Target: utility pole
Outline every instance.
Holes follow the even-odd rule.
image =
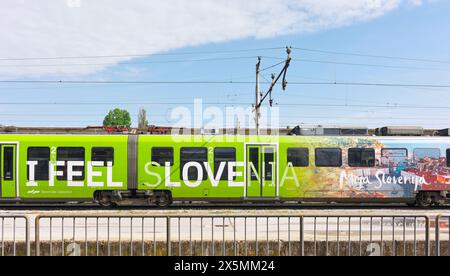
[[[258,63],[256,65],[256,76],[255,103],[255,119],[256,131],[256,135],[259,136],[260,134],[259,129],[260,109],[259,102],[260,104],[261,95],[262,97],[260,90],[260,82],[259,84],[260,78],[260,72],[261,58],[259,55],[258,59]]]
[[[287,85],[286,79],[287,71],[290,65],[291,59],[291,48],[287,46],[286,50],[287,54],[287,58],[284,63],[284,65],[281,71],[278,75],[272,74],[272,81],[270,86],[264,97],[260,91],[260,82],[259,84],[261,70],[262,71],[273,67],[277,65],[275,65],[262,70],[260,69],[261,61],[261,57],[258,57],[258,62],[256,65],[256,78],[255,105],[254,107],[255,111],[255,115],[256,135],[260,136],[260,123],[259,121],[261,116],[260,112],[260,108],[266,98],[270,96],[269,100],[271,108],[273,104],[272,93],[273,89],[278,81],[282,76],[282,88],[285,92]]]

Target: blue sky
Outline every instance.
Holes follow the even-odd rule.
[[[196,38],[198,46],[189,46],[188,42],[179,43],[175,26],[167,26],[166,33],[175,37],[167,42],[167,55],[151,55],[162,50],[152,50],[144,57],[120,60],[106,59],[8,61],[0,72],[0,80],[62,80],[141,81],[254,81],[256,56],[262,56],[263,69],[280,61],[266,57],[285,58],[285,49],[209,54],[192,54],[208,52],[290,46],[321,50],[439,60],[445,62],[439,63],[410,61],[328,54],[293,49],[292,58],[403,67],[395,68],[326,64],[293,60],[288,73],[288,82],[352,82],[450,85],[450,20],[448,16],[450,1],[441,0],[399,4],[392,4],[371,19],[372,10],[364,10],[353,19],[329,18],[340,13],[339,6],[333,15],[325,13],[321,19],[321,9],[327,9],[326,0],[322,6],[305,10],[314,14],[308,20],[287,22],[284,29],[277,29],[277,21],[284,15],[275,13],[259,23],[261,35],[232,35],[237,31],[224,29],[220,37],[222,22],[204,37]],[[179,106],[171,103],[181,103],[191,109],[194,98],[202,99],[204,103],[218,103],[247,107],[254,101],[254,84],[203,84],[191,85],[169,84],[126,85],[98,84],[50,84],[0,83],[0,124],[23,126],[77,126],[100,125],[107,111],[116,107],[129,109],[135,126],[139,107],[147,109],[150,124],[170,125],[175,122],[169,119],[172,108]],[[419,125],[431,128],[450,127],[447,110],[427,107],[450,107],[450,88],[422,88],[319,85],[288,85],[287,92],[276,86],[273,96],[280,109],[280,127],[304,124],[385,126],[389,125]],[[117,40],[126,45],[122,49],[119,44],[110,49],[99,44],[96,50],[70,51],[72,46],[82,48],[83,44],[96,45],[96,37],[74,32],[68,47],[60,42],[66,37],[54,38],[61,44],[62,52],[41,50],[46,44],[30,44],[15,51],[15,47],[0,47],[0,58],[80,56],[140,53],[147,54],[141,40],[147,27],[145,25],[138,38],[128,34],[133,33],[133,28],[117,31]],[[163,63],[175,60],[209,59],[211,58],[243,58],[202,62]],[[27,28],[40,28],[38,24],[17,26],[22,40]],[[38,42],[45,40],[47,28],[33,30],[41,35],[34,38]],[[270,78],[270,73],[279,73],[279,67],[264,72],[264,78]],[[79,64],[115,63],[111,66],[78,65]],[[195,25],[186,27],[186,31],[198,34]],[[27,7],[13,9],[19,13],[30,12]],[[82,1],[81,6],[69,9],[83,14]],[[311,28],[302,29],[297,24],[312,24]],[[415,108],[394,108],[395,104]],[[72,103],[45,105],[36,103]],[[149,40],[154,35],[149,26]],[[66,65],[56,67],[52,62]],[[0,29],[7,21],[0,21]],[[263,84],[262,91],[269,85]],[[20,39],[11,36],[9,40]],[[273,32],[263,31],[272,28]],[[205,34],[209,29],[200,31]],[[302,104],[297,106],[284,104]]]

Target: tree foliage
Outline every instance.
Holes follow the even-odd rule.
[[[130,113],[126,110],[125,110],[117,108],[116,109],[109,111],[109,112],[105,117],[103,121],[103,126],[125,126],[129,128],[131,125],[131,118]]]
[[[139,111],[138,124],[138,128],[141,129],[146,129],[148,127],[148,123],[146,111],[144,108],[141,108]]]

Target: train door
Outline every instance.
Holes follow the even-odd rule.
[[[247,173],[246,186],[246,196],[250,198],[264,198],[262,197],[270,198],[278,197],[277,176],[277,164],[278,158],[276,145],[265,144],[263,145],[247,145],[246,152],[246,169]]]
[[[4,144],[0,144],[0,198],[13,198],[17,197],[16,188],[17,175],[16,174],[16,145]]]

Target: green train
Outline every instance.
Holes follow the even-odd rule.
[[[125,205],[139,203],[165,207],[175,202],[224,202],[231,203],[254,202],[351,202],[355,203],[378,202],[401,202],[410,205],[430,206],[445,203],[450,194],[450,137],[387,137],[365,136],[206,136],[104,135],[25,135],[0,134],[0,203],[57,202],[97,202],[103,206]]]

